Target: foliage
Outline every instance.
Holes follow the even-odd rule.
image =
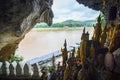
[[[55,70],[54,69],[53,66],[49,66],[48,68],[48,72],[51,73]]]
[[[104,15],[105,14],[101,13],[101,25],[103,29],[105,25],[105,20]]]
[[[12,55],[11,60],[10,58],[10,62],[15,62],[13,61],[20,62],[24,60],[25,59],[21,56],[17,55]]]
[[[105,18],[103,13],[101,11],[100,15],[101,21],[101,25],[103,29],[105,25]],[[98,20],[99,15],[97,18]]]
[[[55,23],[49,27],[47,24],[38,24],[40,23],[36,24],[35,28],[59,28],[57,27],[61,28],[66,26],[71,27],[81,27],[85,26],[88,27],[92,27],[94,23],[95,25],[96,21],[97,20],[93,20],[83,21],[76,21],[72,20],[68,20],[63,22],[57,23]]]

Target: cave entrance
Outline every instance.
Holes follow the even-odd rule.
[[[79,44],[81,37],[83,27],[85,24],[90,25],[94,25],[89,23],[94,23],[96,19],[100,12],[99,11],[95,11],[89,8],[84,6],[84,5],[78,3],[74,0],[54,0],[54,3],[52,7],[54,13],[54,17],[53,22],[54,26],[53,27],[49,27],[43,24],[40,24],[38,23],[33,30],[32,30],[27,34],[26,35],[24,39],[20,42],[19,47],[16,51],[16,55],[20,55],[24,57],[24,60],[29,60],[36,57],[42,56],[48,54],[57,50],[60,50],[63,45],[65,38],[67,41],[67,46],[69,46],[73,45],[78,42]],[[81,24],[82,27],[77,29],[78,28],[72,25],[74,24],[68,24],[70,23],[74,23],[72,22],[77,23],[86,23],[83,25]],[[59,24],[62,22],[67,24],[66,27],[62,24]],[[78,25],[80,24],[76,24],[76,26]],[[89,31],[92,32],[92,30]],[[60,26],[55,26],[58,25]],[[89,27],[88,29],[90,29]],[[92,34],[91,32],[90,34]],[[69,27],[70,26],[72,27]]]

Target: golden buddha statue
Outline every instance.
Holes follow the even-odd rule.
[[[99,17],[98,17],[96,26],[94,26],[94,33],[92,39],[95,40],[99,41],[100,40],[101,32],[102,34],[101,23],[101,18],[99,14]]]
[[[106,43],[107,35],[107,24],[106,24],[102,34],[101,35],[100,41],[101,47],[104,47],[105,41]]]
[[[65,39],[64,48],[62,50],[61,48],[63,62],[62,63],[63,66],[66,66],[66,62],[68,58],[67,45],[67,43]]]
[[[81,40],[80,51],[80,58],[82,65],[83,68],[86,60],[86,41],[84,37],[82,41]]]
[[[80,47],[78,47],[77,53],[77,57],[80,58]]]
[[[120,24],[119,24],[115,26],[113,32],[113,34],[111,34],[112,38],[111,36],[110,44],[108,48],[109,48],[109,51],[113,52],[115,50],[119,48],[120,48]]]
[[[85,28],[84,26],[83,32],[81,37],[81,41],[85,36]]]
[[[101,34],[101,38],[100,41],[101,47],[104,47],[104,43],[106,42],[107,34],[108,33],[104,32]]]

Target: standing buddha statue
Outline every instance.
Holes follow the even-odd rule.
[[[120,24],[117,24],[114,28],[113,33],[111,38],[109,47],[108,47],[110,52],[112,52],[119,48],[120,48]]]
[[[84,36],[81,42],[80,49],[80,58],[82,66],[83,69],[85,64],[86,58],[86,41]]]
[[[64,67],[66,66],[66,62],[68,58],[68,54],[67,47],[67,43],[65,39],[64,47],[65,48],[61,49],[63,61],[62,63]]]
[[[107,24],[106,24],[102,34],[101,35],[100,41],[101,47],[104,47],[105,41],[106,43],[107,35]]]
[[[85,36],[85,28],[84,26],[83,32],[81,37],[81,41]]]
[[[102,34],[101,23],[101,18],[99,14],[99,17],[98,17],[96,26],[94,26],[94,33],[92,38],[94,39],[92,40],[96,40],[99,41],[100,40],[101,32]]]

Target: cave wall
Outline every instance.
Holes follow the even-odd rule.
[[[109,19],[110,15],[112,18],[112,15],[110,13],[111,7],[116,7],[117,9],[117,13],[112,12],[114,13],[112,14],[116,14],[117,18],[119,18],[120,16],[120,0],[88,0],[90,1],[86,0],[76,0],[79,4],[83,4],[88,7],[93,9],[94,10],[98,10],[104,13],[106,21],[107,22],[109,23],[110,20]]]
[[[24,38],[25,34],[29,32],[34,26],[37,22],[45,22],[49,25],[53,24],[52,23],[53,13],[51,8],[53,4],[53,0],[0,0],[0,61],[2,61],[9,60],[12,54],[14,54],[15,51],[18,46],[19,42]]]

